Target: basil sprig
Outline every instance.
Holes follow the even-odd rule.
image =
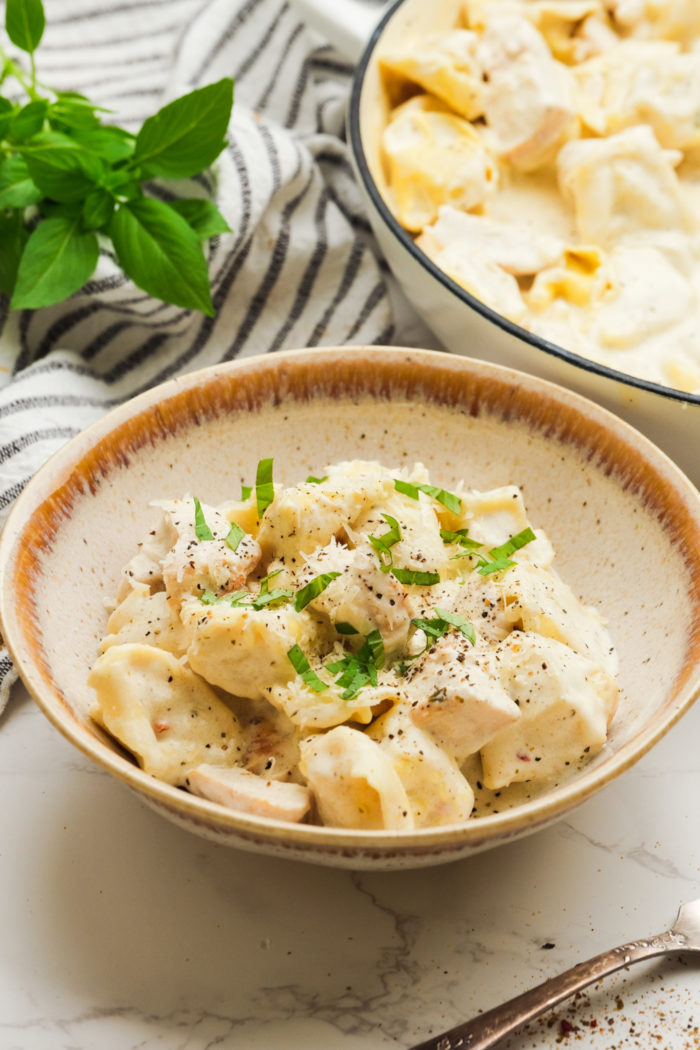
[[[213,202],[196,198],[166,202],[147,195],[144,184],[152,178],[176,179],[192,177],[210,166],[223,149],[233,101],[233,81],[227,77],[170,102],[146,120],[137,135],[101,120],[102,109],[80,93],[48,89],[37,80],[35,58],[46,24],[42,0],[6,0],[5,29],[11,43],[30,57],[27,71],[0,47],[0,84],[11,79],[26,96],[18,101],[16,88],[0,100],[0,291],[10,296],[10,309],[33,309],[53,305],[73,295],[92,278],[99,258],[99,236],[110,240],[120,268],[149,295],[184,308],[215,315],[203,242],[230,229]]]

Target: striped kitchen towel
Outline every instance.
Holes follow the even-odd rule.
[[[227,147],[213,172],[182,185],[182,195],[214,198],[233,232],[210,241],[208,250],[216,317],[210,318],[151,300],[120,274],[109,251],[103,252],[95,278],[67,303],[37,311],[8,312],[6,299],[0,296],[0,523],[33,473],[62,443],[121,401],[175,375],[222,361],[298,345],[391,342],[394,325],[388,289],[353,178],[344,137],[344,118],[351,68],[301,24],[288,2],[270,0],[45,0],[47,27],[37,56],[40,78],[54,88],[80,91],[112,111],[117,122],[133,132],[166,101],[227,75],[235,78],[235,101]],[[16,675],[7,651],[0,649],[0,712]]]

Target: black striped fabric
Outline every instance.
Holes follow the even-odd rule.
[[[235,77],[235,102],[227,147],[212,172],[181,184],[153,185],[155,194],[214,198],[233,232],[209,241],[208,254],[216,316],[212,319],[152,300],[121,275],[109,250],[103,249],[94,279],[68,302],[38,311],[9,312],[0,295],[0,523],[35,470],[65,441],[115,405],[174,375],[218,362],[285,348],[329,344],[391,342],[393,333],[392,310],[386,282],[352,174],[343,120],[352,69],[301,23],[288,2],[272,0],[45,0],[48,27],[37,55],[40,79],[54,88],[79,90],[114,112],[115,121],[133,131],[164,102],[226,75]],[[0,648],[0,711],[15,675],[6,651]]]

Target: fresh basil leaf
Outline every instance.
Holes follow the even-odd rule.
[[[198,199],[179,199],[169,202],[169,206],[185,219],[200,239],[205,240],[215,235],[230,232],[230,228],[216,206],[210,201]]]
[[[110,165],[126,159],[133,153],[134,145],[134,137],[123,129],[116,127],[98,125],[94,127],[80,127],[72,128],[70,132],[70,139],[84,149],[99,156]],[[133,181],[133,173],[126,173],[118,170],[110,175],[118,176],[122,183],[127,183]]]
[[[507,558],[518,550],[536,539],[534,531],[529,526],[501,545],[490,550],[489,555],[495,559]]]
[[[315,692],[324,692],[328,687],[311,668],[306,657],[297,643],[287,653],[288,658],[297,673],[308,686]]]
[[[471,622],[458,614],[453,612],[436,608],[435,613],[444,622],[460,631],[473,645],[476,641],[476,635],[475,630]]]
[[[390,525],[390,530],[386,533],[379,537],[372,536],[368,536],[368,540],[378,555],[380,563],[380,567],[383,572],[388,572],[393,563],[393,554],[389,548],[401,540],[401,529],[397,520],[390,515],[383,513],[382,516],[386,522]]]
[[[255,487],[258,518],[262,518],[266,508],[274,501],[273,467],[273,458],[261,459],[258,463],[256,473],[256,483]]]
[[[245,530],[235,522],[233,522],[226,537],[226,542],[230,549],[235,552],[246,534]]]
[[[38,46],[41,40],[45,26],[45,18],[42,0],[7,0],[5,15],[5,27],[8,35],[13,44],[25,52],[32,53]]]
[[[346,622],[337,622],[334,626],[338,634],[347,636],[356,635],[360,632],[351,624]]]
[[[20,156],[12,155],[0,167],[0,208],[24,208],[39,201],[42,196],[41,192],[36,186],[30,176],[25,162]]]
[[[449,544],[457,544],[465,548],[467,551],[477,549],[483,545],[469,537],[467,529],[462,529],[455,531],[440,529],[440,535],[444,543]]]
[[[395,490],[416,500],[419,498],[418,493],[422,492],[439,502],[449,510],[457,515],[461,510],[461,500],[458,496],[443,489],[424,483],[411,483],[405,482],[399,479],[394,479]]]
[[[78,219],[60,215],[41,221],[28,238],[18,269],[16,282],[10,308],[36,308],[52,305],[67,298],[83,286],[91,278],[96,266],[99,252],[97,238],[93,232],[81,232]]]
[[[211,300],[207,267],[198,238],[186,222],[163,202],[144,197],[121,204],[114,214],[109,226],[109,232],[120,264],[125,273],[140,287],[152,296],[188,309],[197,309],[213,317],[214,309]]]
[[[260,611],[263,607],[278,604],[288,601],[293,595],[293,590],[286,588],[277,588],[277,589],[261,591],[253,600],[251,604],[254,610]]]
[[[10,134],[15,142],[21,142],[31,138],[42,131],[49,107],[48,101],[44,99],[38,99],[29,102],[18,111],[12,120],[10,127]]]
[[[339,572],[335,571],[318,575],[296,593],[294,605],[296,611],[299,612],[308,605],[311,601],[322,593],[334,579],[342,574]]]
[[[252,486],[242,485],[241,488],[241,501],[247,501],[251,497],[253,490]]]
[[[83,225],[89,229],[97,229],[107,225],[114,211],[115,203],[113,196],[101,187],[92,191],[86,198],[82,210]]]
[[[12,295],[16,281],[17,273],[21,258],[28,236],[28,232],[23,222],[21,211],[4,211],[0,208],[0,243],[3,247],[0,251],[0,291],[8,295]]]
[[[50,107],[49,118],[51,125],[59,130],[69,129],[74,130],[98,128],[100,123],[95,111],[96,107],[85,96],[72,92],[57,92],[57,101]]]
[[[16,107],[6,98],[0,96],[0,140],[4,137],[16,111]]]
[[[501,558],[490,560],[480,556],[478,563],[477,574],[484,576],[498,572],[504,571],[517,563],[507,558]]]
[[[306,479],[306,483],[315,484],[321,484],[327,480],[328,475],[321,477],[317,477],[312,475],[308,475]]]
[[[201,504],[198,498],[194,495],[193,499],[194,507],[194,513],[195,535],[200,542],[205,541],[214,541],[214,536],[206,521]]]
[[[190,177],[208,167],[223,149],[233,101],[233,81],[228,77],[218,82],[196,90],[166,105],[157,113],[145,121],[137,136],[132,162],[146,177],[161,176],[169,178]]]
[[[210,605],[218,604],[223,600],[210,590],[206,590],[199,595],[201,604]]]
[[[422,571],[408,569],[392,568],[391,573],[400,583],[425,586],[431,586],[440,582],[440,577],[438,572]]]
[[[83,149],[54,145],[43,136],[41,146],[37,152],[33,149],[20,150],[33,180],[45,196],[56,201],[67,203],[83,200],[94,188],[104,170],[103,162],[96,156]]]
[[[365,644],[368,650],[366,659],[372,663],[377,670],[383,667],[385,660],[385,653],[383,639],[378,629],[374,629],[366,638]],[[359,651],[358,658],[363,659],[363,650]]]

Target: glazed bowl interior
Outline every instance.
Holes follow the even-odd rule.
[[[624,358],[619,369],[588,359],[514,323],[478,299],[445,274],[416,244],[392,213],[381,139],[392,109],[416,91],[414,86],[382,75],[381,56],[407,40],[418,40],[431,31],[452,28],[461,24],[461,0],[437,0],[429,5],[420,0],[396,0],[382,17],[358,64],[350,105],[349,128],[357,174],[366,199],[373,228],[392,270],[415,308],[448,349],[524,370],[583,393],[625,418],[671,455],[696,483],[700,484],[700,467],[693,440],[700,418],[700,396],[624,372]]]
[[[4,634],[26,684],[44,712],[69,740],[174,822],[219,842],[326,863],[359,867],[415,866],[455,859],[534,830],[561,816],[634,763],[687,709],[700,688],[700,495],[662,453],[627,425],[582,398],[537,379],[488,364],[428,351],[353,348],[287,352],[220,366],[167,383],[112,412],[60,450],[27,487],[9,519],[0,544],[2,579],[0,610]],[[289,484],[321,471],[326,463],[361,457],[397,467],[423,461],[440,484],[450,488],[460,479],[476,489],[515,483],[522,488],[532,523],[547,530],[557,552],[556,567],[582,598],[602,610],[620,657],[621,702],[606,749],[579,775],[529,802],[463,824],[408,832],[361,832],[254,818],[195,797],[147,776],[87,715],[93,698],[86,680],[106,624],[105,601],[114,596],[120,571],[157,515],[149,501],[192,493],[213,504],[239,495],[241,483],[253,479],[258,459],[273,456],[276,481]]]

